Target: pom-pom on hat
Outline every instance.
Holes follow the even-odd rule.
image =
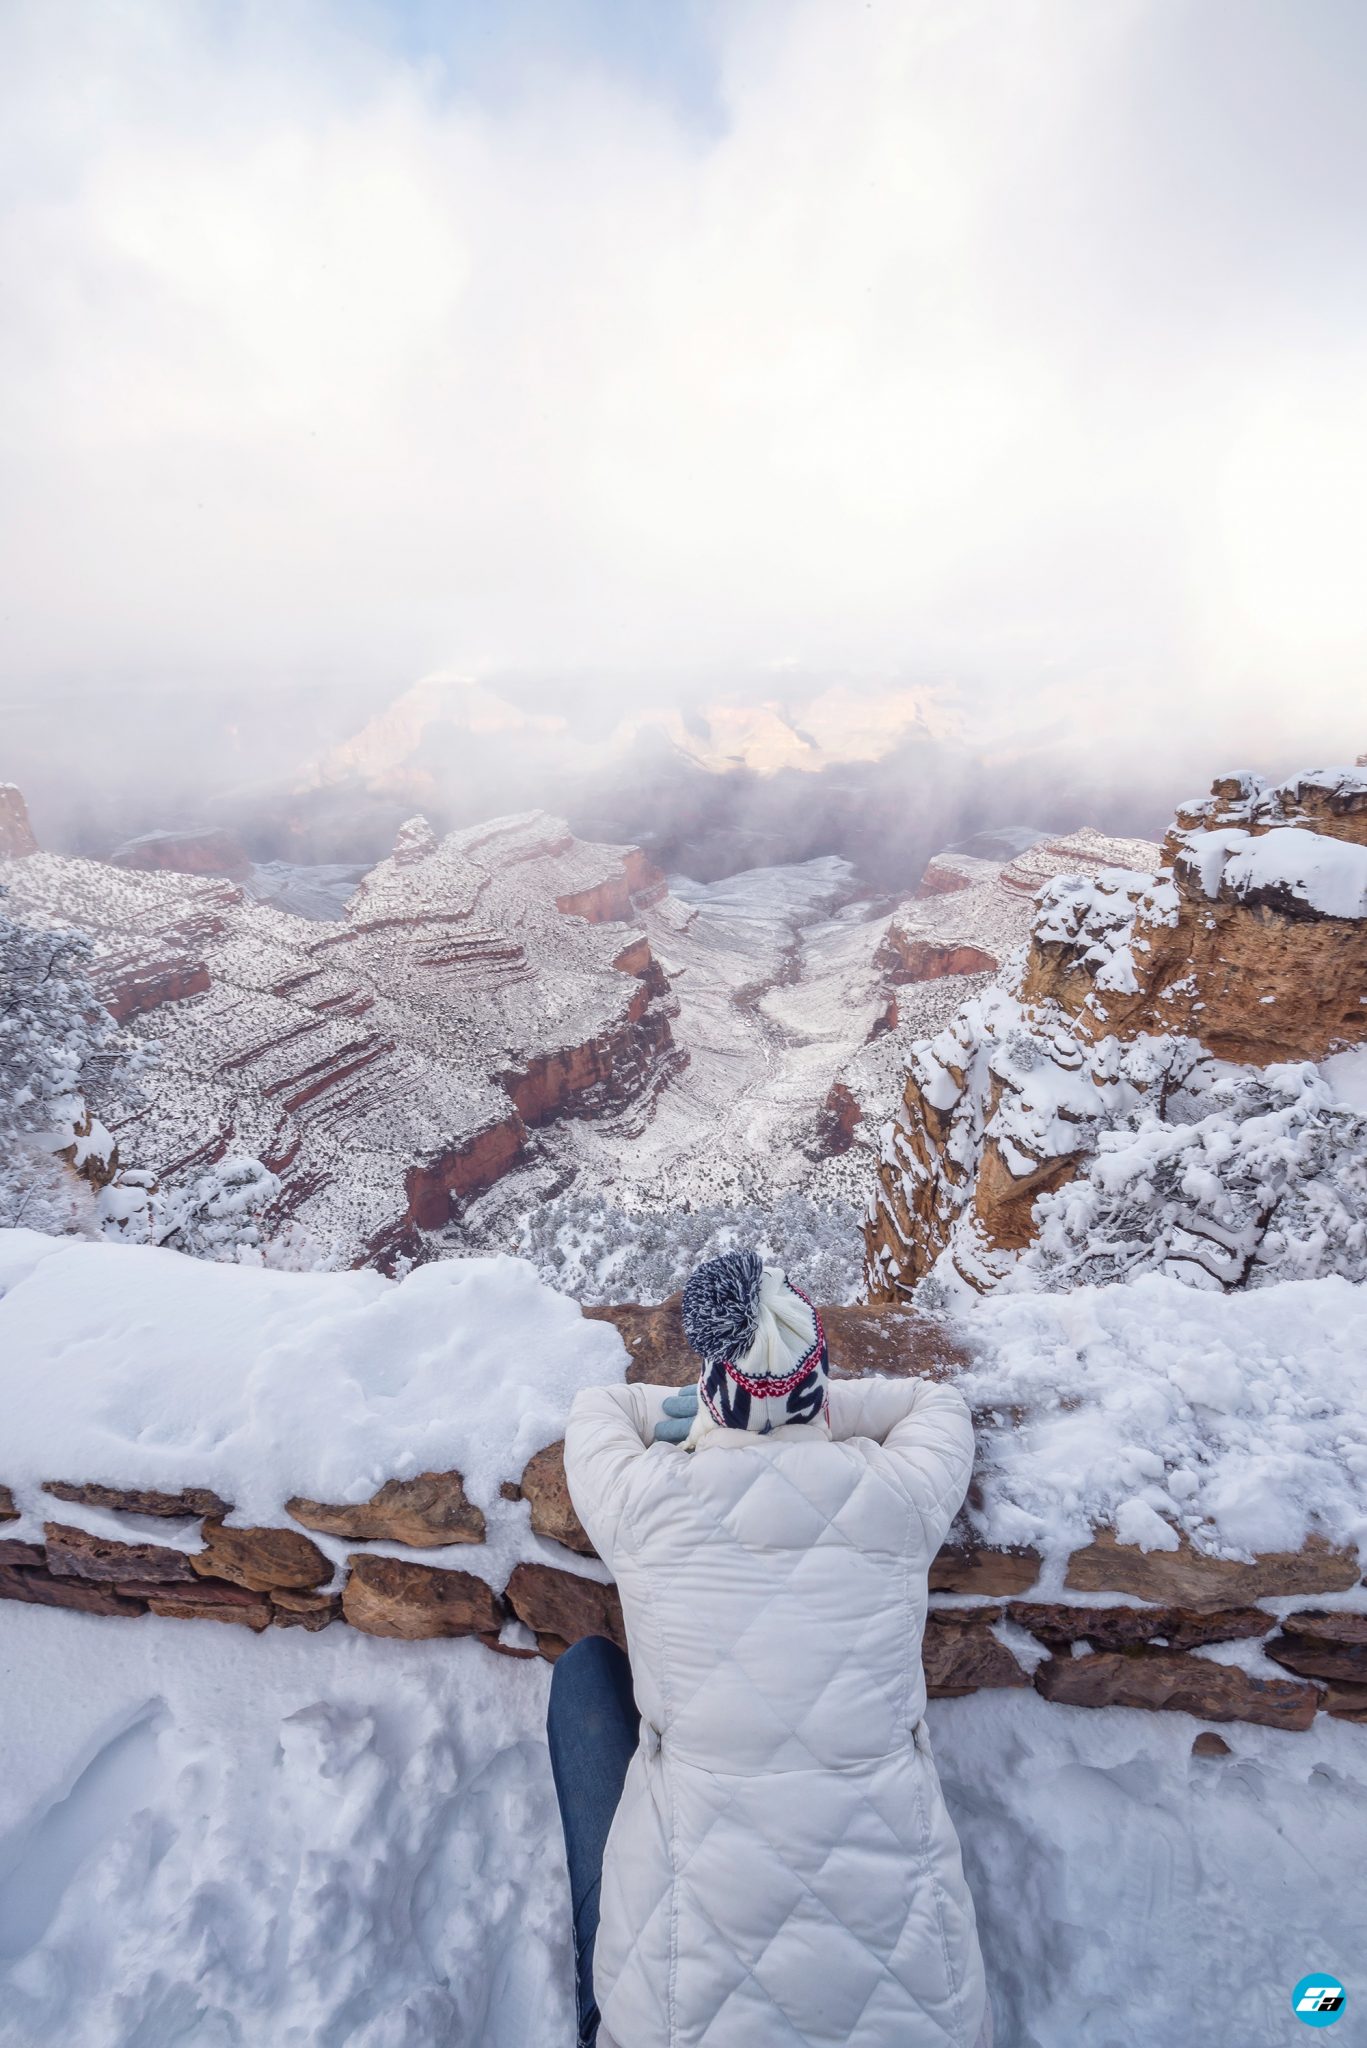
[[[828,1427],[827,1347],[821,1319],[812,1303],[778,1268],[766,1266],[755,1252],[729,1252],[702,1264],[691,1276],[681,1297],[684,1336],[703,1361],[699,1377],[699,1424],[763,1434],[788,1423],[817,1423]]]

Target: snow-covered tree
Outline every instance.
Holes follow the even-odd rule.
[[[861,1211],[851,1202],[819,1201],[792,1191],[763,1207],[711,1205],[681,1210],[628,1210],[615,1205],[600,1194],[571,1192],[531,1208],[523,1218],[518,1250],[550,1284],[585,1301],[660,1301],[681,1288],[696,1264],[729,1249],[748,1246],[781,1267],[819,1303],[844,1303],[857,1297],[862,1265]]]
[[[263,1264],[286,1270],[320,1270],[327,1264],[316,1241],[296,1222],[277,1223],[268,1212],[283,1190],[281,1180],[254,1157],[228,1156],[182,1182],[160,1183],[148,1171],[126,1171],[100,1193],[98,1205],[103,1234],[130,1243],[151,1244],[222,1263]]]
[[[87,1106],[86,1091],[97,1077],[146,1058],[121,1031],[94,993],[89,974],[91,941],[73,929],[32,926],[9,917],[0,888],[0,1222],[59,1232],[90,1227],[91,1188],[113,1164],[113,1142]]]
[[[1339,1274],[1353,1280],[1367,1279],[1367,1117],[1335,1098],[1318,1069],[1309,1063],[1254,1069],[1224,1068],[1205,1058],[1187,1071],[1180,1092],[1165,1102],[1161,1091],[1149,1093],[1098,1135],[1098,1152],[1074,1181],[1039,1200],[1039,1239],[1023,1257],[1011,1284],[1055,1290],[1160,1270],[1202,1287],[1229,1290],[1273,1281]]]

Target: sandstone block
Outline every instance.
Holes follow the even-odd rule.
[[[351,1541],[389,1541],[415,1548],[443,1547],[450,1544],[483,1542],[486,1531],[484,1511],[466,1499],[463,1478],[458,1471],[424,1473],[386,1482],[366,1503],[333,1505],[295,1496],[286,1504],[288,1514],[305,1528]]]
[[[587,1635],[605,1635],[625,1650],[626,1642],[620,1602],[616,1587],[553,1566],[523,1561],[515,1567],[504,1594],[515,1615],[536,1633],[542,1653],[553,1657],[570,1644]]]
[[[165,1618],[214,1620],[244,1625],[259,1633],[271,1624],[272,1614],[270,1602],[265,1596],[219,1581],[197,1580],[193,1586],[148,1588],[147,1604],[151,1613]]]
[[[12,1521],[19,1518],[19,1512],[15,1505],[14,1499],[11,1489],[7,1486],[0,1486],[0,1523]]]
[[[1367,1613],[1305,1610],[1292,1613],[1281,1618],[1281,1627],[1284,1632],[1304,1639],[1367,1648]]]
[[[1034,1672],[1034,1686],[1047,1700],[1083,1707],[1117,1706],[1186,1712],[1200,1719],[1214,1721],[1240,1720],[1298,1731],[1309,1727],[1318,1708],[1318,1693],[1312,1685],[1253,1677],[1239,1669],[1182,1653],[1138,1650],[1127,1653],[1108,1652],[1049,1660]]]
[[[153,1489],[119,1488],[97,1483],[75,1484],[51,1479],[43,1484],[43,1490],[61,1501],[142,1515],[171,1519],[192,1519],[208,1516],[222,1517],[231,1512],[231,1506],[210,1489],[189,1487],[173,1494]]]
[[[860,1376],[870,1373],[894,1376],[943,1375],[967,1363],[967,1355],[944,1324],[903,1306],[854,1304],[820,1308],[829,1344],[831,1370],[838,1376]],[[587,1318],[611,1322],[620,1332],[631,1359],[625,1376],[628,1382],[684,1386],[696,1381],[700,1363],[683,1338],[680,1294],[656,1305],[613,1304],[585,1306],[583,1313]]]
[[[130,1598],[161,1601],[166,1609],[198,1608],[208,1605],[249,1608],[259,1605],[262,1596],[222,1580],[196,1578],[187,1583],[163,1583],[155,1581],[130,1580],[118,1583],[117,1592]]]
[[[1367,1684],[1354,1684],[1331,1682],[1325,1689],[1321,1698],[1321,1708],[1332,1716],[1367,1725]]]
[[[42,1545],[23,1542],[13,1538],[0,1541],[0,1570],[15,1570],[25,1568],[46,1569],[46,1554]]]
[[[489,1584],[473,1574],[411,1563],[393,1558],[356,1553],[349,1558],[350,1571],[342,1593],[342,1614],[352,1626],[375,1635],[411,1640],[498,1633],[503,1618],[501,1603]]]
[[[0,1598],[101,1615],[133,1616],[147,1612],[143,1602],[124,1596],[116,1587],[67,1578],[55,1577],[41,1568],[26,1569],[0,1568]]]
[[[594,1556],[593,1546],[575,1511],[569,1495],[563,1463],[564,1445],[562,1440],[533,1455],[522,1475],[519,1496],[529,1502],[531,1526],[537,1534],[557,1542],[582,1555]]]
[[[984,1595],[991,1597],[1013,1595],[1029,1590],[1037,1580],[1041,1561],[1040,1553],[1027,1547],[994,1549],[947,1543],[931,1563],[928,1586],[932,1592],[949,1592]]]
[[[332,1576],[332,1564],[308,1538],[291,1530],[269,1527],[230,1527],[213,1520],[204,1524],[204,1548],[189,1558],[196,1575],[227,1580],[252,1592],[270,1592],[280,1588],[309,1589],[326,1583]]]
[[[1212,1557],[1196,1552],[1184,1537],[1175,1551],[1147,1551],[1119,1543],[1112,1530],[1100,1530],[1091,1545],[1072,1553],[1064,1585],[1075,1590],[1123,1592],[1161,1604],[1204,1610],[1248,1604],[1260,1598],[1349,1590],[1359,1582],[1360,1569],[1355,1552],[1336,1550],[1314,1539],[1298,1552],[1263,1554],[1248,1562]]]
[[[44,1525],[47,1568],[55,1575],[109,1583],[134,1580],[162,1583],[192,1580],[193,1575],[188,1555],[168,1547],[150,1544],[116,1542],[75,1527],[49,1522]]]
[[[1010,1603],[1009,1617],[1056,1651],[1069,1648],[1074,1642],[1086,1641],[1099,1650],[1119,1650],[1158,1640],[1176,1651],[1211,1642],[1262,1637],[1274,1627],[1273,1618],[1258,1608],[1241,1608],[1198,1612],[1182,1607],[1100,1608],[1023,1601]]]
[[[1282,1631],[1266,1645],[1266,1654],[1274,1661],[1300,1676],[1367,1685],[1367,1616],[1291,1616],[1283,1620]],[[1329,1622],[1329,1630],[1318,1634],[1297,1624]]]
[[[272,1622],[278,1626],[298,1626],[314,1633],[342,1618],[342,1602],[340,1594],[327,1594],[287,1590],[276,1591],[271,1598]]]
[[[943,1609],[929,1615],[921,1651],[929,1697],[956,1697],[979,1689],[1029,1686],[1029,1677],[1010,1650],[994,1636],[986,1622],[965,1622],[948,1616]]]

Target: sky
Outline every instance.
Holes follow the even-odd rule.
[[[1362,700],[1367,530],[1366,8],[1345,0],[247,0],[0,0],[0,692],[268,689],[307,680],[389,697],[431,671],[510,677],[547,706],[759,698],[800,680],[941,690],[977,739],[1066,730],[1087,746],[1190,746],[1290,766],[1367,749]]]

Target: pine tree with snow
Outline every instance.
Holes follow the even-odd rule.
[[[29,925],[8,916],[0,887],[0,1223],[60,1232],[92,1227],[92,1186],[108,1176],[116,1163],[113,1139],[87,1107],[86,1090],[99,1078],[145,1063],[148,1055],[122,1032],[94,992],[90,977],[91,940],[71,928]]]

